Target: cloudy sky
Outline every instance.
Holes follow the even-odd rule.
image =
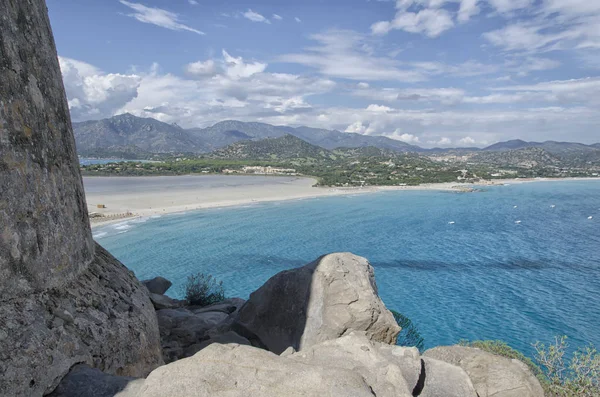
[[[280,125],[305,125],[373,135],[384,135],[422,146],[481,146],[508,139],[581,141],[585,143],[600,142],[600,1],[592,0],[135,0],[47,0],[73,119],[77,121],[103,118],[126,112],[188,127],[208,126],[225,119],[265,122]]]

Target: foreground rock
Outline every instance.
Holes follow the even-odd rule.
[[[457,346],[445,346],[431,349],[425,352],[424,356],[447,362],[464,369],[472,381],[479,397],[544,397],[544,392],[538,380],[524,363],[518,360],[510,359],[492,354],[476,348]]]
[[[291,346],[296,350],[301,350],[327,340],[335,339],[354,331],[364,331],[371,340],[394,344],[400,330],[392,315],[385,307],[378,295],[373,269],[366,259],[347,253],[339,253],[324,256],[312,263],[300,268],[282,272],[273,277],[251,295],[247,303],[241,308],[236,320],[234,329],[244,335],[249,334],[254,335],[266,349],[279,354]]]
[[[376,377],[384,373],[385,368],[367,379],[358,371],[354,370],[346,363],[338,363],[334,357],[327,358],[325,353],[317,353],[324,364],[314,363],[310,359],[289,357],[281,357],[270,352],[257,348],[232,344],[227,345],[213,344],[193,356],[159,368],[150,374],[141,388],[139,397],[189,397],[193,396],[236,397],[259,396],[263,397],[300,396],[335,396],[372,397],[376,395],[380,397],[408,397],[412,396],[399,370],[388,375],[386,379],[377,380]]]
[[[156,317],[146,291],[132,273],[93,241],[64,88],[45,3],[41,0],[1,0],[0,5],[0,396],[37,397],[52,391],[74,364],[86,363],[108,373],[143,377],[162,362]]]

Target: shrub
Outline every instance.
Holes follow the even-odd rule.
[[[411,347],[415,347],[422,351],[424,347],[424,338],[421,336],[416,327],[409,318],[394,310],[390,310],[393,315],[395,320],[402,329],[398,336],[397,341],[397,345]]]
[[[217,281],[212,275],[208,275],[200,272],[189,276],[188,275],[187,281],[184,287],[185,291],[185,298],[190,305],[206,306],[225,300],[223,282],[221,281]]]
[[[545,370],[549,381],[548,391],[547,396],[558,397],[600,397],[600,353],[591,345],[584,349],[580,348],[573,355],[570,361],[565,361],[565,352],[568,347],[566,335],[561,337],[555,337],[555,343],[547,346],[541,343],[537,342],[534,346],[536,350],[536,359]]]

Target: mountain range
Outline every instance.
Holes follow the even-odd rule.
[[[184,129],[175,124],[169,124],[150,118],[141,118],[127,113],[106,119],[73,123],[75,138],[79,154],[84,156],[115,155],[126,157],[132,157],[154,153],[209,153],[241,141],[258,141],[270,138],[279,138],[289,135],[316,146],[329,150],[340,148],[354,148],[371,147],[396,152],[439,152],[462,151],[503,151],[530,148],[540,148],[555,154],[574,152],[582,153],[595,152],[600,149],[600,143],[589,145],[578,143],[549,141],[541,142],[528,142],[521,140],[513,140],[497,143],[482,149],[477,148],[427,149],[383,136],[374,136],[330,130],[306,127],[275,126],[259,122],[222,121],[210,127]]]

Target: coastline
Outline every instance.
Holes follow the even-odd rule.
[[[600,180],[600,178],[549,178],[503,179],[484,181],[475,184],[456,182],[423,184],[415,186],[379,186],[357,187],[314,187],[316,179],[309,177],[278,177],[268,176],[270,183],[251,185],[232,185],[213,187],[207,186],[193,187],[165,186],[164,191],[155,189],[144,188],[121,192],[94,191],[90,192],[86,188],[86,198],[89,214],[101,214],[100,217],[89,216],[92,229],[129,220],[204,209],[239,206],[270,202],[309,199],[325,197],[364,194],[391,191],[430,191],[469,192],[481,187],[537,182]],[[158,177],[86,177],[85,180],[88,184],[108,178],[113,181],[117,178],[126,180]],[[168,182],[176,181],[179,176],[162,177]],[[208,178],[205,176],[185,176],[189,178]],[[100,209],[96,206],[101,203],[107,207]]]

